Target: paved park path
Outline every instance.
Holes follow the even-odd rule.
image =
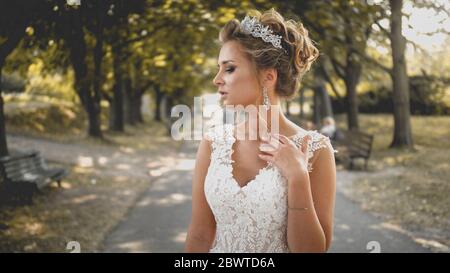
[[[191,188],[192,170],[194,166],[197,142],[185,142],[180,151],[180,160],[173,170],[155,181],[140,199],[128,215],[112,232],[104,242],[104,252],[182,252],[187,228],[190,220],[191,206]],[[336,200],[334,242],[329,252],[369,252],[379,250],[383,252],[430,252],[413,241],[410,237],[394,230],[387,225],[383,221],[360,209],[358,205],[349,200],[339,189],[342,179],[352,179],[352,173],[345,171],[338,171],[338,190]]]

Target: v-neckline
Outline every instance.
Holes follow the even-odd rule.
[[[229,156],[230,162],[229,170],[231,178],[231,179],[236,186],[242,191],[248,187],[251,184],[257,180],[257,178],[261,176],[263,172],[268,170],[268,168],[274,166],[269,162],[268,161],[265,167],[259,168],[256,174],[252,179],[245,183],[245,185],[241,186],[241,185],[237,180],[234,175],[233,170],[234,172],[233,162],[236,162],[232,159],[232,155],[234,151],[234,144],[236,143],[235,130],[235,126],[231,124],[230,123],[231,131],[231,136],[232,140],[230,144],[230,152],[228,156]],[[293,135],[288,137],[289,139],[293,140],[298,136],[301,134],[307,135],[308,131],[304,131],[306,132],[297,132],[297,133]]]

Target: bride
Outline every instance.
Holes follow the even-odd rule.
[[[259,113],[236,125],[226,124],[214,127],[207,132],[199,145],[193,179],[192,196],[192,216],[185,244],[185,252],[326,252],[330,246],[332,239],[336,173],[333,148],[328,138],[314,131],[306,131],[287,119],[279,108],[281,98],[288,98],[299,88],[300,78],[310,67],[319,54],[301,23],[285,19],[274,9],[261,13],[254,11],[254,17],[247,16],[240,22],[235,19],[228,22],[221,31],[219,37],[222,44],[219,56],[219,70],[213,82],[217,86],[225,106],[265,106],[265,119]],[[255,140],[247,137],[253,133],[257,134]]]

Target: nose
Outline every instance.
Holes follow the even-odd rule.
[[[218,87],[222,84],[223,84],[223,81],[220,76],[220,72],[218,72],[214,78],[213,80],[213,84]]]

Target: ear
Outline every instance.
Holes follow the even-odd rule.
[[[273,68],[268,68],[270,69],[264,69],[262,72],[262,81],[270,90],[273,89],[274,89],[277,79],[277,70]]]

